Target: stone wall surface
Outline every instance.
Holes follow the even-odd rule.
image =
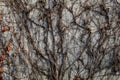
[[[119,26],[120,21],[119,20],[120,7],[119,0],[16,0],[18,1],[12,0],[0,0],[0,18],[2,15],[3,19],[0,25],[0,57],[5,54],[6,59],[0,66],[4,71],[0,75],[6,80],[120,80],[119,74],[120,74],[120,56],[119,52],[120,46],[119,48],[120,41],[119,30],[120,30]],[[3,28],[5,28],[10,26],[10,30],[3,32]],[[10,43],[12,48],[8,53],[8,46]]]

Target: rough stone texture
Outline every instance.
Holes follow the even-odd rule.
[[[23,26],[22,19],[24,23],[24,20],[25,16],[21,13],[23,12],[17,12],[19,13],[13,15],[14,12],[11,11],[11,8],[4,6],[4,3],[0,3],[0,11],[2,11],[4,15],[3,18],[3,22],[2,26],[4,25],[8,25],[12,26],[13,30],[2,33],[0,33],[1,39],[1,40],[0,44],[4,43],[6,47],[8,45],[11,39],[12,39],[13,43],[12,45],[13,49],[14,50],[10,51],[8,59],[8,60],[4,62],[6,63],[3,67],[3,68],[6,73],[2,73],[6,80],[15,80],[14,76],[18,78],[17,80],[47,80],[44,74],[45,73],[48,73],[50,76],[49,71],[51,66],[55,65],[56,71],[56,75],[58,76],[58,72],[59,68],[62,63],[62,58],[63,55],[60,53],[61,49],[61,36],[59,36],[59,27],[62,28],[63,32],[61,32],[62,37],[64,37],[62,46],[63,48],[63,53],[67,53],[67,57],[65,61],[65,66],[64,72],[66,69],[66,73],[64,75],[64,80],[73,80],[74,76],[78,76],[84,79],[85,80],[90,80],[89,76],[93,75],[91,80],[119,80],[119,70],[114,74],[114,72],[112,72],[113,66],[112,67],[113,62],[115,62],[113,57],[117,57],[113,54],[115,53],[116,55],[118,51],[119,54],[119,48],[120,50],[119,43],[119,28],[116,29],[116,26],[120,26],[116,23],[118,15],[117,14],[119,9],[119,5],[115,4],[116,0],[112,1],[112,0],[88,0],[88,2],[85,2],[85,0],[76,0],[76,2],[68,0],[65,1],[66,6],[64,8],[62,12],[62,16],[60,26],[58,24],[58,17],[59,17],[56,7],[54,11],[54,8],[52,13],[53,0],[46,0],[46,4],[36,3],[37,0],[29,0],[27,8],[31,8],[31,6],[37,5],[37,8],[31,10],[28,16],[28,17],[36,23],[45,27],[45,30],[39,26],[38,26],[28,20],[25,24],[27,24],[30,31],[30,33],[29,34]],[[102,1],[105,3],[105,8],[109,8],[109,10],[108,15],[111,29],[109,30],[105,30],[104,32],[104,27],[106,27],[107,23],[105,19],[104,15],[100,15],[96,12],[89,10],[84,11],[84,8],[92,4],[95,6],[91,9],[96,10],[102,12],[98,4],[102,4]],[[33,48],[37,47],[39,49],[46,59],[51,60],[52,65],[47,61],[40,57],[39,56],[38,52]],[[31,35],[34,43],[35,43],[34,47],[32,46],[34,45],[30,43],[29,35]],[[41,8],[41,6],[45,6],[45,8],[49,8],[51,9],[51,13],[43,8]],[[79,15],[78,16],[75,21],[79,25],[75,25],[74,20],[75,15]],[[98,40],[101,38],[105,38],[108,37],[107,40]],[[73,14],[70,10],[71,6],[73,6],[73,10],[72,8]],[[103,33],[99,32],[100,28],[102,30],[103,27]],[[46,47],[45,40],[48,40],[47,45]],[[91,31],[87,31],[83,29],[85,28],[90,30]],[[119,62],[117,64],[119,69],[120,63]],[[49,54],[53,54],[55,58],[54,58]],[[51,25],[47,24],[51,21]],[[116,37],[116,41],[114,41],[114,37]],[[51,16],[50,20],[46,21]],[[90,37],[89,39],[89,34],[86,33],[90,33]],[[63,80],[61,79],[54,79],[57,80]],[[97,44],[101,42],[101,45]],[[52,24],[52,28],[50,27],[47,26],[51,26]],[[52,41],[55,40],[55,43]],[[48,17],[44,17],[44,15],[46,16]],[[43,71],[44,73],[40,73]],[[105,14],[104,11],[103,14]],[[88,22],[89,24],[86,23]],[[46,51],[47,48],[47,53]],[[53,75],[55,74],[50,74]]]

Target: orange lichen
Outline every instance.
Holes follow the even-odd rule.
[[[8,29],[4,27],[3,29],[2,27],[2,32],[8,31],[6,30]]]
[[[6,56],[2,55],[1,58],[2,61],[6,60]]]
[[[9,31],[13,28],[10,26],[6,26],[8,27],[4,27],[0,30],[3,32]]]
[[[4,69],[0,68],[0,74],[3,73],[3,70]]]
[[[13,45],[9,44],[7,48],[8,53],[12,48],[11,46]]]
[[[12,44],[10,44],[12,43],[8,44],[6,53],[9,54],[10,50],[12,50]]]
[[[11,46],[8,46],[8,51],[9,51],[13,48]]]

